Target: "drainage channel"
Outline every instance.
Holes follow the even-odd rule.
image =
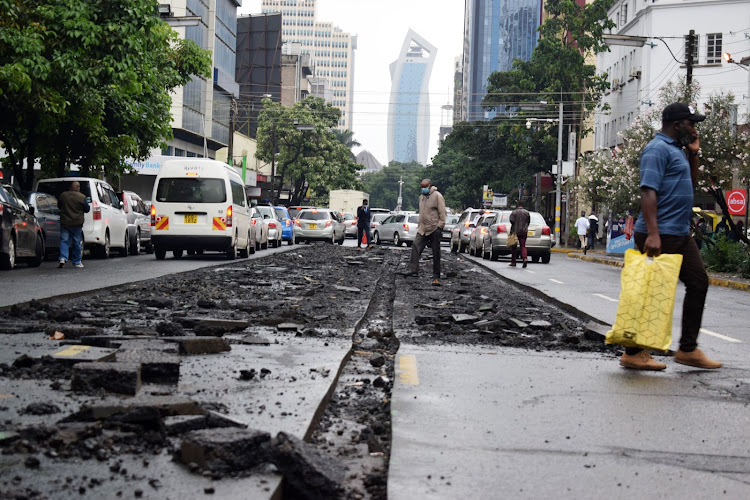
[[[394,360],[399,344],[393,329],[393,306],[396,293],[395,283],[396,275],[395,270],[401,258],[400,252],[386,252],[384,261],[366,312],[356,325],[353,333],[351,354],[342,365],[335,388],[310,441],[320,452],[334,461],[346,463],[346,477],[340,497],[353,498],[386,499],[387,495],[388,466],[391,448],[391,417],[390,400],[394,370]],[[292,498],[296,492],[285,491],[285,497],[290,493]]]

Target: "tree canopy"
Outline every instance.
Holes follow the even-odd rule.
[[[310,96],[288,108],[267,98],[263,100],[263,109],[259,115],[256,158],[272,165],[275,174],[272,178],[271,202],[275,204],[279,202],[279,193],[285,185],[289,191],[288,202],[299,205],[309,192],[313,200],[325,200],[330,190],[343,189],[356,189],[360,187],[356,174],[361,167],[351,157],[351,150],[339,141],[333,129],[337,124],[340,117],[340,110],[320,98]]]
[[[399,194],[399,181],[403,179],[402,192],[402,202],[401,209],[407,211],[416,211],[418,207],[421,181],[426,177],[426,169],[417,162],[403,163],[392,161],[388,166],[384,167],[381,171],[363,174],[362,179],[363,188],[370,196],[369,201],[371,206],[385,208],[392,210],[396,208]],[[440,185],[433,181],[437,185],[440,190]]]
[[[32,189],[34,164],[39,159],[44,175],[62,175],[73,164],[79,165],[83,174],[100,173],[117,177],[127,169],[126,158],[146,159],[150,149],[163,145],[164,141],[172,137],[170,92],[188,81],[192,75],[209,76],[211,68],[211,55],[189,40],[179,39],[177,33],[156,15],[156,0],[102,0],[95,2],[84,0],[0,0],[0,137],[8,156],[2,160],[13,172],[23,189]]]

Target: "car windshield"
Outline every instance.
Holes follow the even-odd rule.
[[[280,219],[280,220],[288,218],[288,217],[283,208],[280,208],[276,207],[278,208],[274,208],[274,210],[278,219]]]
[[[70,184],[74,181],[66,181],[40,182],[37,187],[37,191],[52,195],[57,198],[65,191],[69,190]],[[84,194],[87,198],[91,198],[90,186],[90,182],[83,180],[79,181],[80,187],[80,192]]]
[[[268,217],[269,218],[275,218],[275,212],[273,208],[265,206],[259,206],[257,207],[256,207],[258,211],[263,217],[264,218]]]
[[[378,223],[389,217],[389,214],[375,214],[377,215],[373,215],[371,219],[371,222],[378,222]]]
[[[414,223],[414,224],[418,223],[419,217],[418,215],[410,215],[408,219],[408,223]]]
[[[313,220],[330,220],[330,213],[326,211],[307,210],[300,212],[298,219]]]
[[[536,212],[531,212],[530,215],[530,223],[533,224],[545,225],[546,223],[542,215]]]
[[[225,183],[223,179],[201,178],[160,178],[157,189],[156,198],[158,202],[204,203],[221,203],[226,202],[226,198]]]
[[[343,219],[346,220],[353,220],[354,218],[353,214],[349,213],[345,213],[344,215],[343,213]]]
[[[459,216],[455,215],[450,215],[452,216],[448,216],[446,220],[446,224],[455,224],[458,222],[459,218]]]

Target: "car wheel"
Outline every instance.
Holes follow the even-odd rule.
[[[465,253],[467,249],[467,244],[463,242],[459,241],[459,250],[458,248],[459,253]]]
[[[291,246],[295,244],[295,240],[293,237],[288,240],[287,239],[288,246]]]
[[[481,255],[483,260],[489,260],[490,256],[489,252],[485,250],[485,246],[483,244],[482,251],[482,255]]]
[[[157,260],[164,260],[166,256],[166,250],[161,249],[157,247],[153,249]]]
[[[547,264],[550,262],[551,257],[551,253],[548,252],[548,253],[542,255],[541,258],[542,263]]]
[[[96,247],[97,257],[101,259],[106,259],[110,257],[110,237],[109,232],[105,232],[104,244]]]
[[[130,244],[129,238],[126,230],[126,233],[124,237],[124,243],[122,248],[118,250],[118,253],[120,257],[127,257]]]
[[[12,234],[8,242],[8,254],[0,254],[0,267],[4,270],[11,270],[15,267],[16,257],[15,240]]]
[[[204,250],[202,249],[197,249],[196,251],[195,249],[195,254],[198,255],[202,255],[204,254]]]
[[[381,244],[381,240],[377,231],[376,230],[373,236],[374,243],[377,245],[379,245]]]
[[[235,260],[237,257],[237,249],[236,240],[235,243],[230,246],[227,250],[226,252],[226,256],[228,260]]]
[[[194,249],[187,249],[186,252],[187,256],[194,256],[196,253]]]
[[[531,259],[533,263],[538,263],[540,260],[540,256],[536,255],[532,256],[531,255]]]
[[[456,243],[455,245],[453,241],[451,238],[450,245],[450,249],[451,253],[458,253],[458,246]]]
[[[249,248],[250,248],[250,254],[255,254],[257,249],[256,248],[257,243],[254,240]]]
[[[266,242],[261,244],[261,249],[265,250],[269,248],[268,247],[269,244],[267,240]]]
[[[344,235],[343,233],[342,236],[340,240],[338,240],[339,247],[340,246],[342,246],[344,244],[346,237],[345,233]]]
[[[183,256],[183,250],[181,249],[177,250],[173,250],[173,257],[176,259],[181,259]]]
[[[41,233],[37,233],[36,237],[35,250],[35,255],[34,259],[29,262],[29,267],[39,267],[44,259],[45,253],[45,244],[44,239]]]
[[[245,247],[239,250],[239,254],[240,258],[245,258],[249,257],[250,251],[249,252],[250,246],[250,237],[249,233],[248,233]]]
[[[497,261],[499,258],[499,252],[493,248],[491,248],[490,253],[490,260],[493,261]]]
[[[138,255],[140,251],[141,243],[141,234],[139,229],[137,232],[136,230],[136,236],[133,243],[131,245],[130,250],[130,254],[134,255]]]
[[[394,246],[401,246],[402,244],[402,242],[398,233],[394,233],[394,238],[393,240]]]
[[[154,253],[154,249],[153,244],[149,239],[149,241],[145,246],[145,252],[148,254],[152,254]]]
[[[405,243],[407,247],[412,247],[413,242],[409,241],[406,241]]]

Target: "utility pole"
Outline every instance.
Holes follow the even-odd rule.
[[[691,29],[689,32],[688,38],[686,60],[686,86],[685,103],[690,101],[691,92],[692,76],[694,61],[694,54],[696,41],[695,30]]]
[[[563,125],[563,108],[562,95],[559,105],[558,134],[557,168],[555,206],[555,240],[556,246],[560,247],[561,215],[561,199],[562,165],[562,147]]]
[[[232,95],[230,107],[230,114],[229,129],[227,159],[227,164],[233,167],[234,166],[233,157],[234,140],[233,139],[235,127],[236,113],[235,106],[236,108],[236,101]]]
[[[276,122],[274,121],[272,125],[272,158],[271,167],[270,198],[270,202],[274,205],[276,204],[275,193],[275,168],[276,146]]]
[[[401,211],[402,205],[402,185],[404,184],[402,175],[401,177],[400,175],[400,179],[398,183],[399,185],[399,193],[397,201],[396,211]]]

